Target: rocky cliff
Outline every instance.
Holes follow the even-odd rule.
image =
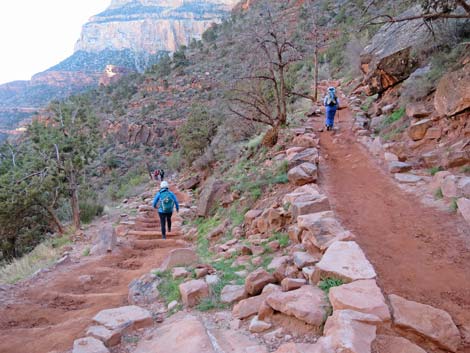
[[[89,22],[83,26],[82,33],[75,47],[75,51],[97,52],[108,49],[115,50],[131,49],[136,52],[156,53],[160,51],[175,51],[180,45],[189,43],[192,38],[199,38],[205,30],[214,22],[218,22],[220,18],[228,13],[239,0],[113,0],[110,6],[103,12],[91,18]]]

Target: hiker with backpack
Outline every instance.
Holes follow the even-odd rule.
[[[162,239],[166,239],[166,224],[168,227],[168,231],[171,232],[171,219],[174,207],[179,213],[179,206],[178,201],[174,193],[169,190],[168,182],[162,181],[160,185],[160,189],[156,195],[154,199],[152,204],[153,208],[157,208],[158,204],[158,212],[161,224]]]
[[[161,180],[162,182],[164,179],[164,174],[165,174],[163,169],[159,169],[161,170],[159,171]]]
[[[327,94],[324,99],[324,105],[326,109],[326,113],[325,126],[327,131],[332,130],[334,125],[334,120],[336,112],[339,106],[339,101],[337,96],[336,95],[336,89],[333,87],[329,87],[328,90]]]
[[[154,172],[153,177],[154,175],[154,180],[158,180],[159,174],[160,176],[160,172],[157,168]]]

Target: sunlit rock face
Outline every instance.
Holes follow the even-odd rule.
[[[145,52],[153,54],[162,51],[175,51],[180,45],[189,43],[192,38],[199,38],[206,29],[214,22],[220,22],[221,18],[229,13],[239,0],[113,0],[106,10],[90,19],[83,27],[81,36],[75,47],[75,51],[99,52],[106,49],[117,50],[129,49],[136,52]]]

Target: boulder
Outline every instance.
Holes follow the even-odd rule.
[[[291,210],[293,219],[296,219],[299,215],[303,215],[325,211],[330,210],[329,198],[324,195],[310,195],[306,197],[300,197],[294,200],[292,204]]]
[[[222,289],[221,294],[221,302],[226,303],[234,303],[246,298],[247,296],[244,285],[227,285]]]
[[[288,180],[295,185],[299,186],[313,182],[317,181],[317,166],[314,164],[309,162],[305,162],[293,168],[288,171]]]
[[[183,267],[174,267],[172,270],[172,278],[175,279],[184,278],[189,276],[191,274]]]
[[[72,353],[109,353],[109,351],[105,346],[102,341],[99,340],[93,337],[88,337],[84,338],[81,338],[74,341]]]
[[[102,227],[98,232],[97,238],[94,241],[94,246],[90,249],[90,254],[95,255],[102,255],[112,251],[115,247],[117,243],[117,238],[115,230],[111,224],[107,224]]]
[[[376,352],[385,353],[394,353],[398,352],[403,353],[427,353],[423,349],[406,339],[402,337],[398,337],[385,335],[378,335],[373,345]]]
[[[190,314],[178,313],[172,317],[169,321],[151,331],[147,336],[140,340],[133,353],[149,353],[166,352],[171,347],[171,353],[186,353],[190,352],[207,353],[215,353],[213,346],[205,328],[201,321]]]
[[[326,249],[335,242],[341,240],[350,240],[354,239],[354,235],[350,232],[344,229],[337,220],[333,217],[333,213],[329,211],[321,212],[299,216],[297,219],[298,225],[303,230],[301,237],[302,244],[310,251],[312,251],[312,247],[316,248],[322,251]]]
[[[319,158],[319,153],[317,148],[291,148],[286,151],[288,164],[289,168],[295,167],[306,162],[313,164],[318,164]]]
[[[334,314],[327,319],[324,329],[324,337],[319,339],[318,344],[323,346],[325,350],[322,352],[337,352],[360,353],[371,353],[371,346],[376,337],[376,325],[383,322],[374,315],[361,313],[350,310],[339,310],[332,313]]]
[[[428,34],[419,19],[411,21],[393,23],[384,25],[373,37],[370,45],[366,46],[361,54],[361,66],[362,70],[365,74],[364,82],[366,86],[366,94],[371,95],[384,92],[384,91],[409,77],[417,66],[417,61],[412,57],[412,47],[418,44],[427,43]],[[400,15],[405,17],[417,15],[421,8],[417,6]]]
[[[427,129],[427,130],[424,138],[433,140],[441,138],[442,134],[442,128],[440,127],[431,127]]]
[[[438,171],[438,172],[434,174],[431,181],[428,186],[428,190],[432,193],[434,193],[437,189],[441,188],[441,185],[444,179],[448,176],[453,175],[448,171]]]
[[[158,286],[162,280],[158,277],[148,272],[139,278],[134,280],[129,284],[128,289],[128,302],[133,305],[138,304],[149,304],[154,302],[158,299],[159,295]]]
[[[470,199],[466,198],[459,198],[457,201],[457,203],[458,209],[460,213],[470,226]]]
[[[328,303],[324,292],[315,286],[305,285],[298,289],[286,292],[276,292],[269,295],[266,299],[267,304],[273,308],[273,309],[289,316],[293,316],[300,320],[317,327],[320,327],[324,322],[326,315],[326,311],[328,307]]]
[[[305,285],[306,285],[306,280],[302,278],[284,278],[281,282],[281,287],[283,292],[291,291],[299,288]]]
[[[180,189],[184,190],[195,189],[199,184],[201,180],[199,175],[195,175],[184,180],[180,185]]]
[[[137,306],[132,305],[111,309],[102,310],[92,318],[94,322],[105,327],[110,330],[116,330],[120,331],[129,329],[134,330],[150,326],[153,324],[152,314],[147,310]]]
[[[220,200],[222,196],[228,192],[229,185],[220,180],[210,177],[206,182],[199,197],[197,205],[197,216],[204,217],[208,216],[216,200]]]
[[[303,147],[307,148],[314,147],[318,147],[318,139],[315,138],[315,136],[304,134],[297,136],[293,139],[292,144],[293,145],[299,147]]]
[[[203,280],[199,279],[197,280],[193,280],[183,283],[179,285],[179,289],[183,303],[187,306],[190,307],[197,305],[201,300],[201,299],[209,297],[209,285]]]
[[[465,66],[458,70],[447,73],[441,78],[438,84],[434,98],[434,106],[439,115],[452,116],[469,108],[470,108],[470,64],[467,63]]]
[[[426,107],[424,103],[420,102],[415,102],[407,104],[406,109],[406,114],[409,118],[413,118],[420,119],[425,118],[431,114],[430,110]]]
[[[187,266],[195,264],[199,262],[199,259],[195,251],[189,248],[181,248],[175,249],[170,251],[166,258],[160,267],[160,271],[165,271],[177,266]]]
[[[232,313],[233,317],[239,319],[243,319],[255,314],[257,314],[262,304],[270,294],[282,290],[279,286],[269,284],[265,287],[260,295],[252,297],[242,300],[233,307]]]
[[[457,184],[458,192],[459,196],[464,196],[462,197],[470,198],[470,177],[461,177],[458,182]]]
[[[432,126],[432,120],[430,119],[422,119],[410,125],[408,129],[408,134],[410,138],[414,141],[416,141],[420,140],[424,138],[428,129]]]
[[[394,324],[398,327],[403,329],[412,331],[433,341],[439,346],[452,352],[456,352],[460,344],[461,340],[460,334],[450,315],[444,311],[431,306],[407,300],[401,297],[391,294],[389,299],[392,310]]]
[[[459,196],[457,184],[457,177],[453,175],[449,175],[443,179],[440,186],[441,187],[442,195],[447,198],[451,198]]]
[[[89,336],[96,338],[103,342],[105,346],[110,347],[117,345],[121,343],[121,332],[117,331],[110,330],[103,326],[92,326],[87,329],[86,335]]]
[[[301,242],[301,238],[302,230],[295,224],[290,226],[289,225],[288,232],[289,239],[292,243],[296,244],[298,244]]]
[[[290,257],[288,256],[281,256],[273,258],[269,265],[267,267],[268,270],[272,270],[275,271],[282,266],[288,263],[290,259]]]
[[[250,210],[245,214],[244,219],[246,225],[249,226],[253,223],[254,220],[260,216],[263,212],[263,210]]]
[[[294,201],[296,199],[300,197],[314,197],[314,198],[318,197],[322,194],[321,193],[318,186],[315,184],[306,184],[297,188],[292,192],[287,194],[284,196],[282,201],[283,205],[291,205]]]
[[[265,331],[271,328],[273,324],[260,320],[257,315],[251,320],[249,327],[249,331],[253,333],[260,333]]]
[[[276,282],[275,278],[265,270],[261,268],[254,271],[247,276],[245,282],[245,288],[246,292],[250,295],[256,295],[260,293],[267,284]]]
[[[316,268],[323,277],[332,277],[339,278],[346,282],[350,282],[363,279],[374,279],[376,276],[375,270],[365,256],[362,250],[356,242],[352,241],[337,241],[328,248],[320,261],[316,264]]]
[[[293,256],[294,264],[300,269],[305,268],[303,267],[311,266],[317,263],[320,259],[317,257],[310,254],[306,252],[294,252]]]
[[[335,311],[338,310],[350,309],[355,311],[374,315],[384,321],[389,321],[391,317],[387,304],[385,303],[385,299],[380,289],[377,285],[375,280],[359,280],[354,282],[331,288],[329,292],[329,299],[332,306]]]
[[[412,165],[408,163],[396,161],[394,161],[389,163],[389,169],[390,173],[401,173],[409,171],[412,169]]]

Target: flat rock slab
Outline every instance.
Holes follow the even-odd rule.
[[[220,329],[210,330],[211,337],[216,341],[218,347],[220,347],[220,352],[233,353],[268,353],[266,347],[259,345],[259,343],[254,340],[250,339],[250,337],[238,332],[233,330]]]
[[[287,343],[282,345],[273,353],[327,353],[323,348],[323,346],[316,344],[294,343]]]
[[[183,248],[179,249],[175,249],[169,252],[165,260],[160,267],[161,270],[164,271],[177,266],[186,266],[195,264],[199,262],[199,258],[194,250],[187,248]]]
[[[93,319],[93,321],[111,330],[136,329],[151,326],[153,323],[152,316],[150,312],[138,306],[131,305],[133,306],[128,306],[104,310],[98,313]]]
[[[372,314],[378,317],[384,321],[389,321],[391,318],[389,310],[384,297],[380,289],[377,285],[375,280],[359,280],[354,282],[331,288],[329,292],[329,298],[334,310],[340,310],[349,309],[368,314]]]
[[[376,337],[376,325],[383,321],[374,315],[366,314],[350,310],[339,310],[333,312],[326,322],[324,330],[324,337],[320,338],[318,344],[322,345],[326,348],[323,352],[337,352],[360,353],[370,353],[372,343]]]
[[[337,241],[328,248],[320,261],[316,266],[322,276],[339,278],[346,282],[350,282],[363,279],[374,279],[376,276],[375,270],[365,256],[362,250],[356,242],[352,241]]]
[[[227,285],[222,289],[221,296],[221,302],[226,303],[234,303],[246,298],[247,296],[244,285]]]
[[[319,327],[323,324],[326,317],[326,310],[328,306],[328,303],[324,292],[317,287],[309,285],[305,285],[298,289],[287,292],[278,292],[270,294],[266,299],[267,304],[275,310],[290,316],[294,316],[300,320],[312,325]]]
[[[81,338],[74,341],[72,353],[109,353],[109,351],[101,341],[95,338],[91,337],[87,337],[85,338]]]
[[[397,161],[393,161],[389,163],[389,171],[392,173],[403,173],[411,170],[412,169],[412,165],[408,163]]]
[[[191,315],[181,313],[174,316],[166,323],[154,330],[150,332],[148,336],[141,340],[134,351],[134,353],[168,353],[169,351],[172,353],[215,353],[210,339],[204,326],[199,319]]]
[[[431,306],[407,300],[401,297],[391,294],[389,298],[392,309],[393,316],[393,320],[396,326],[407,330],[411,330],[433,341],[441,347],[456,353],[461,341],[460,334],[450,315],[445,311],[435,308]]]
[[[376,351],[382,353],[426,353],[426,351],[411,342],[405,338],[385,335],[378,335],[373,345]]]
[[[104,343],[106,347],[111,347],[120,344],[121,340],[121,333],[118,331],[114,331],[110,330],[103,326],[92,326],[88,328],[87,332],[87,336],[91,336],[98,339]]]
[[[395,179],[402,183],[416,183],[422,180],[423,179],[419,176],[413,174],[407,173],[397,173],[393,175]]]
[[[470,226],[470,199],[464,198],[459,198],[457,202],[458,209],[460,213]]]

